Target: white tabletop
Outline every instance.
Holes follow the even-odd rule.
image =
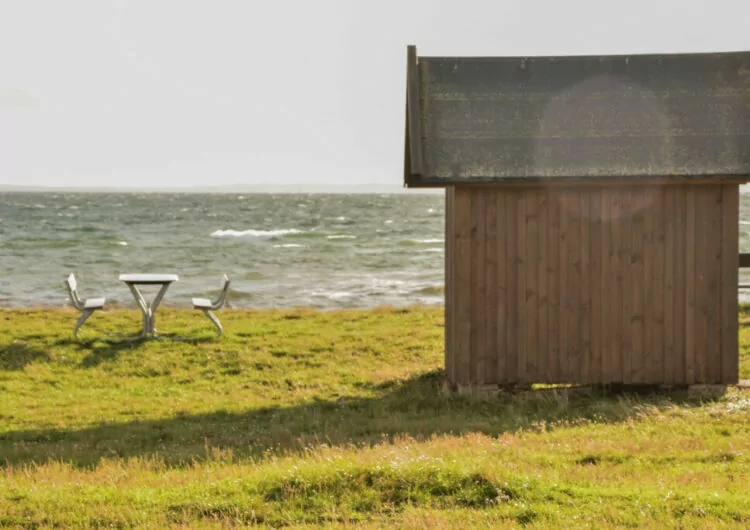
[[[174,274],[120,274],[119,280],[127,283],[150,284],[162,284],[174,282],[179,280],[178,275]]]

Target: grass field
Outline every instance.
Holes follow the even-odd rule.
[[[84,327],[80,342],[70,336],[77,313],[58,309],[0,309],[0,526],[37,527],[111,526],[115,527],[342,526],[445,528],[470,527],[668,527],[701,528],[750,526],[750,393],[733,389],[723,398],[700,401],[683,395],[566,397],[540,392],[484,399],[449,395],[442,390],[443,329],[441,308],[417,308],[358,311],[223,311],[224,339],[216,341],[208,320],[196,311],[159,309],[156,326],[190,340],[111,343],[96,338],[140,327],[140,313],[118,309],[94,315]],[[741,332],[741,378],[750,378],[750,314],[743,308]]]

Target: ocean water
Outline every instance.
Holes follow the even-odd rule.
[[[231,277],[230,306],[256,308],[310,306],[323,308],[370,307],[379,305],[434,304],[443,303],[444,199],[442,194],[341,195],[303,194],[218,195],[214,194],[79,194],[0,193],[0,306],[64,305],[68,296],[63,283],[69,272],[76,272],[82,297],[102,295],[115,305],[135,306],[128,287],[117,279],[120,273],[177,273],[181,279],[168,289],[163,304],[179,306],[189,304],[191,296],[215,297],[223,273]],[[154,293],[157,289],[145,288],[143,293]]]
[[[170,287],[163,304],[177,306],[188,305],[193,296],[212,297],[217,294],[222,273],[232,277],[229,306],[259,308],[308,306],[330,308],[443,303],[444,235],[444,195],[415,193],[384,195],[294,194],[126,194],[0,193],[0,306],[66,305],[68,299],[63,282],[69,272],[76,272],[82,296],[106,295],[109,305],[135,306],[129,289],[117,279],[120,273],[178,273],[181,280]],[[750,252],[750,195],[741,195],[740,250]],[[750,284],[750,271],[740,273],[742,281]],[[147,296],[157,290],[146,288]]]

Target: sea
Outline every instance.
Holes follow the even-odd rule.
[[[64,281],[69,273],[75,272],[82,297],[107,296],[107,306],[136,307],[128,287],[117,279],[121,273],[176,273],[180,279],[168,289],[163,305],[188,306],[192,297],[216,297],[224,273],[232,280],[228,306],[243,308],[288,308],[304,306],[324,309],[373,307],[383,305],[442,304],[444,300],[444,195],[435,193],[359,194],[31,193],[0,193],[0,307],[61,306],[69,303]],[[741,194],[740,251],[750,253],[750,195]],[[741,281],[750,283],[750,271],[741,271]],[[156,289],[143,289],[147,296]]]
[[[245,308],[287,308],[305,306],[325,309],[443,303],[444,237],[444,195],[432,193],[350,194],[30,193],[0,193],[0,306],[63,306],[69,298],[63,282],[70,272],[75,273],[82,297],[106,296],[108,306],[136,307],[128,286],[118,280],[120,273],[176,273],[180,280],[169,287],[162,305],[184,306],[194,297],[214,298],[218,293],[221,277],[226,273],[231,279],[229,306]],[[147,298],[158,288],[143,288]]]

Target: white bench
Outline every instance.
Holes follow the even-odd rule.
[[[225,304],[230,281],[227,275],[224,275],[222,279],[222,285],[220,293],[217,299],[214,301],[204,298],[192,298],[193,308],[201,310],[213,323],[217,328],[219,337],[221,337],[222,331],[222,327],[217,317],[211,312],[213,311],[221,309]]]
[[[64,282],[69,292],[72,305],[82,313],[77,322],[74,331],[74,335],[76,338],[79,329],[92,313],[93,314],[96,310],[103,309],[106,299],[105,297],[91,298],[82,300],[77,291],[77,280],[72,272]]]

